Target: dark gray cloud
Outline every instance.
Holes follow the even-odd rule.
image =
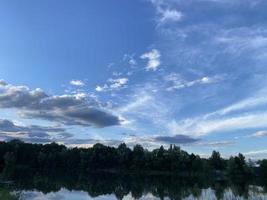
[[[40,89],[31,90],[24,86],[14,86],[2,81],[0,83],[0,108],[18,108],[22,116],[29,118],[38,118],[47,120],[60,122],[69,125],[80,125],[85,126],[104,127],[116,125],[120,125],[120,118],[108,112],[103,110],[100,105],[96,102],[91,101],[83,94],[70,95],[52,96],[47,94]]]
[[[99,143],[110,146],[117,146],[123,142],[119,140],[105,140],[89,139],[70,139],[65,141],[64,140],[65,145],[72,145],[76,146],[83,145],[87,145],[91,146],[97,143]]]
[[[39,144],[50,143],[54,141],[48,138],[26,138],[22,140],[25,142],[30,143],[35,143]]]
[[[194,138],[184,135],[176,135],[172,136],[159,136],[154,138],[155,141],[167,143],[174,144],[183,144],[194,143],[200,141],[200,139]]]
[[[22,126],[14,124],[13,121],[0,119],[0,140],[9,141],[13,139],[19,139],[25,142],[34,143],[45,143],[58,142],[63,143],[68,146],[91,146],[97,143],[101,143],[110,146],[116,146],[123,142],[119,140],[106,139],[108,140],[88,139],[78,139],[72,138],[73,134],[66,132],[65,128],[55,127],[49,127],[33,125],[26,126]]]
[[[65,132],[67,131],[63,128],[57,127],[48,127],[33,125],[27,126],[23,126],[15,125],[12,121],[0,119],[0,134],[1,138],[5,140],[18,138],[23,140],[24,141],[37,141],[37,139],[45,141],[51,141],[50,138],[52,137],[64,135],[65,137],[63,138],[68,138],[72,136],[72,134]]]
[[[57,136],[63,139],[65,139],[73,137],[73,134],[66,132],[60,132],[62,133],[58,133]]]

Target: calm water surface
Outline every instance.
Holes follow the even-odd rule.
[[[52,192],[45,194],[39,191],[27,191],[11,192],[11,195],[17,196],[21,200],[88,200],[92,199],[99,200],[114,200],[119,199],[115,195],[111,194],[112,195],[101,195],[97,197],[91,197],[87,192],[83,191],[70,191],[63,188],[56,192]],[[195,197],[192,194],[188,196],[180,199],[187,200],[214,200],[218,199],[233,200],[241,200],[245,199],[258,200],[267,200],[267,195],[263,193],[261,188],[255,188],[255,186],[252,186],[251,190],[248,197],[241,196],[235,195],[231,189],[227,189],[224,193],[222,198],[216,198],[216,192],[210,188],[201,190],[201,194],[197,197]],[[147,193],[142,195],[139,199],[147,200],[162,199],[159,197],[157,197],[150,193]],[[122,198],[123,199],[128,200],[135,199],[130,193]],[[170,199],[172,198],[166,197],[163,199]]]
[[[242,200],[246,199],[251,200],[267,200],[267,192],[266,187],[262,184],[257,186],[244,181],[239,181],[234,183],[229,181],[211,181],[203,177],[185,178],[169,176],[139,176],[133,175],[129,176],[99,175],[99,174],[88,177],[76,178],[65,177],[57,178],[53,177],[47,178],[36,177],[30,178],[21,178],[9,184],[1,184],[0,189],[0,200],[85,200],[93,199],[98,200],[110,200],[123,199],[127,200],[136,199],[150,200],[163,199],[192,200],[215,200],[219,199],[224,200]]]

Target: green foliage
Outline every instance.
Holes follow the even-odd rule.
[[[14,176],[16,167],[16,158],[14,153],[12,152],[7,152],[6,154],[5,152],[4,159],[5,166],[3,172],[4,176],[9,177],[10,177]]]
[[[248,165],[243,155],[241,154],[228,160],[221,158],[219,152],[214,151],[209,159],[200,158],[197,154],[189,154],[173,144],[166,150],[162,145],[160,148],[149,151],[145,149],[140,145],[135,145],[132,150],[124,144],[120,144],[117,148],[100,144],[96,144],[91,148],[70,148],[54,143],[42,145],[38,144],[32,144],[24,143],[18,140],[7,142],[0,142],[0,172],[7,177],[16,177],[20,174],[60,174],[79,175],[97,171],[121,172],[156,173],[173,173],[182,175],[203,174],[207,176],[214,175],[223,179],[226,173],[231,177],[251,177],[252,171],[252,166]],[[267,178],[266,166],[267,168],[267,160],[261,162],[261,172]]]
[[[229,177],[235,180],[241,180],[246,179],[252,175],[251,172],[252,171],[247,164],[245,160],[245,158],[242,154],[238,154],[240,155],[234,157],[230,157],[229,162],[228,160],[227,170]]]
[[[265,183],[267,183],[267,160],[265,159],[259,162],[260,164],[259,169],[261,178],[262,178]]]
[[[210,164],[211,167],[216,170],[224,170],[225,168],[225,162],[221,157],[219,152],[215,151],[213,151],[211,156],[209,160]]]
[[[17,198],[15,194],[11,194],[10,191],[4,188],[0,188],[0,199],[3,200],[18,200],[19,198],[18,196]]]

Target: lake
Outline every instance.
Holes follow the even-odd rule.
[[[0,187],[0,199],[7,200],[87,200],[91,199],[100,200],[110,200],[123,199],[127,200],[136,199],[151,200],[156,199],[198,200],[241,200],[245,199],[254,200],[267,200],[267,195],[266,186],[261,183],[249,183],[241,180],[235,181],[215,181],[205,176],[191,177],[172,176],[140,175],[134,175],[94,174],[92,175],[79,177],[65,176],[56,177],[58,176],[43,177],[39,176],[27,177],[21,177],[8,184],[2,183]]]

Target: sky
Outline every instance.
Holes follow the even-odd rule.
[[[131,147],[138,143],[151,150],[162,145],[167,148],[171,144],[175,144],[190,152],[206,157],[215,149],[226,157],[240,153],[251,159],[267,158],[267,80],[267,2],[263,0],[98,0],[91,1],[81,0],[46,0],[42,1],[30,0],[0,0],[0,140],[9,140],[18,138],[26,142],[39,143],[57,142],[72,147],[89,147],[98,142],[114,147],[123,142]]]

